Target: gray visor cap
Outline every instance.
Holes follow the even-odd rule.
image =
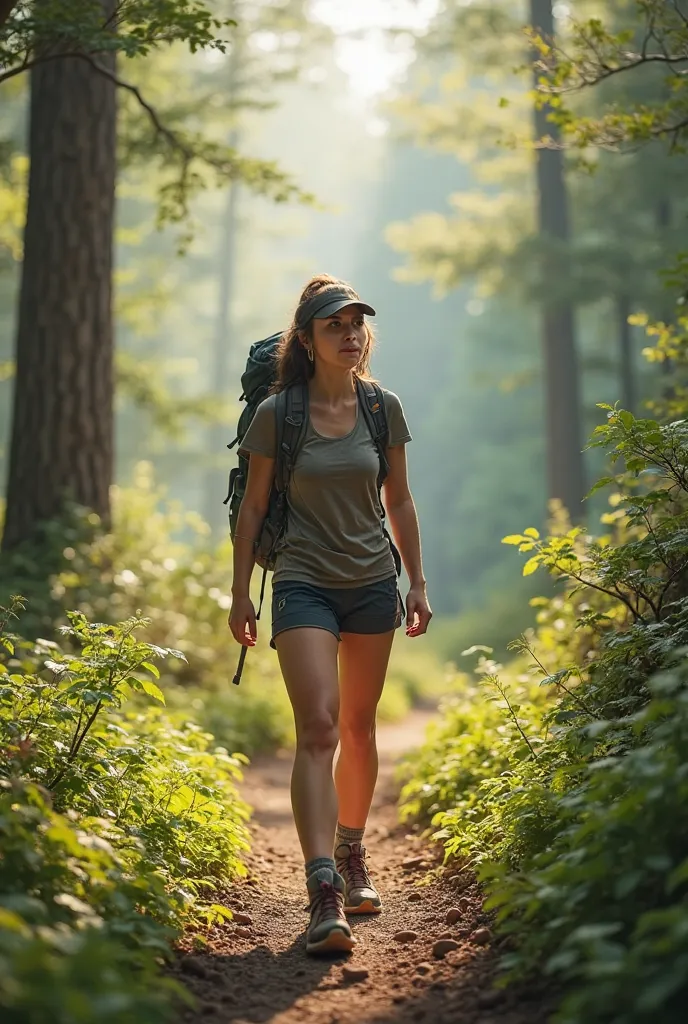
[[[324,319],[332,316],[348,305],[358,305],[367,315],[376,316],[374,308],[363,302],[353,291],[342,290],[333,290],[313,296],[304,306],[299,319],[299,327],[303,329],[312,319]]]
[[[313,316],[313,319],[324,319],[332,316],[347,306],[352,305],[356,305],[360,307],[364,313],[371,316],[375,316],[376,312],[374,308],[358,299],[354,298],[348,298],[344,300],[335,300],[331,302]]]

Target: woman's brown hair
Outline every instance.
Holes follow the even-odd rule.
[[[299,335],[304,332],[310,340],[313,335],[313,320],[309,322],[305,328],[299,328],[300,314],[305,304],[315,295],[328,290],[338,290],[346,283],[325,273],[312,278],[306,285],[301,295],[290,326],[281,339],[278,350],[277,359],[278,379],[274,390],[279,391],[295,383],[305,383],[314,375],[314,364],[309,360],[306,349],[301,342]],[[366,320],[365,326],[367,339],[365,348],[354,370],[354,374],[363,379],[371,379],[369,367],[374,340],[374,333]]]

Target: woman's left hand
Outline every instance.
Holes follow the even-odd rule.
[[[406,600],[406,636],[415,637],[426,633],[428,626],[433,614],[427,598],[425,585],[417,585],[410,588]]]

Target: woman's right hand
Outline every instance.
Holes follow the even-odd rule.
[[[249,596],[233,598],[232,605],[228,619],[229,627],[235,640],[243,646],[252,647],[256,645],[257,634],[256,612],[252,601]]]

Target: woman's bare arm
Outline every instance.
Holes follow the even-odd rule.
[[[257,635],[255,610],[250,599],[249,587],[255,562],[255,542],[259,535],[267,512],[270,492],[274,478],[275,460],[262,455],[252,454],[249,460],[249,470],[245,494],[241,502],[235,535],[233,556],[232,606],[229,618],[229,626],[236,640],[245,646],[254,646]]]
[[[407,599],[407,635],[416,636],[426,632],[432,613],[426,595],[426,583],[423,572],[420,533],[415,504],[409,488],[405,444],[387,448],[389,471],[383,487],[384,502],[394,538],[410,581],[410,590]]]

